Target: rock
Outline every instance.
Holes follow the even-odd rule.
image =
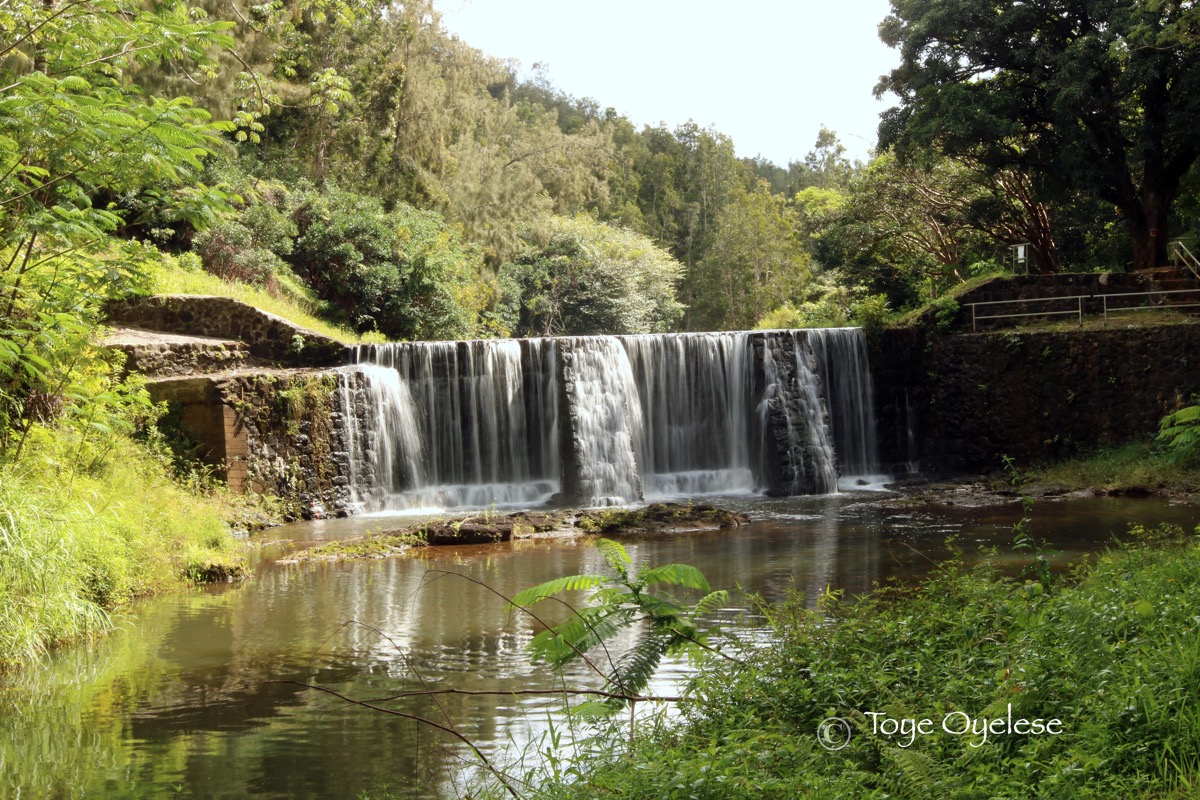
[[[473,544],[483,544],[510,541],[513,533],[513,522],[506,520],[500,520],[493,522],[480,522],[442,523],[425,526],[426,542],[432,546],[443,546]]]

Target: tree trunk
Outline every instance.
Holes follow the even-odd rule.
[[[1134,266],[1134,270],[1148,270],[1167,263],[1168,257],[1168,234],[1167,223],[1171,200],[1168,193],[1149,187],[1144,187],[1141,193],[1140,202],[1133,207],[1125,210],[1127,226],[1131,237]]]

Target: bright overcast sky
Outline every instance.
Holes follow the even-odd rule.
[[[739,156],[762,155],[782,166],[811,150],[822,124],[836,131],[852,157],[863,159],[875,142],[879,114],[888,104],[873,97],[872,90],[879,77],[898,63],[898,54],[878,41],[877,26],[890,10],[888,0],[746,0],[718,3],[708,0],[443,0],[437,3],[445,26],[467,43],[491,55],[520,61],[526,77],[535,63],[545,64],[550,83],[571,96],[594,98],[602,108],[611,106],[640,125],[663,122],[672,127],[691,119],[733,137]]]

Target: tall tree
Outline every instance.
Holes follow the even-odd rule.
[[[899,95],[899,106],[885,113],[880,129],[881,146],[895,146],[903,156],[930,146],[951,155],[969,155],[992,169],[1016,167],[1037,175],[1041,186],[1062,191],[1077,189],[1118,207],[1131,237],[1134,266],[1147,269],[1166,260],[1169,214],[1183,178],[1200,153],[1200,39],[1179,33],[1192,11],[1186,0],[1075,0],[1059,3],[1006,0],[892,0],[892,14],[879,26],[882,40],[901,51],[901,65],[882,79],[875,91]]]
[[[810,275],[810,257],[799,229],[796,212],[782,195],[772,194],[768,183],[761,179],[751,192],[739,190],[723,205],[715,221],[712,241],[702,261],[689,270],[687,282],[693,307],[688,310],[687,323],[691,330],[747,329],[754,326],[764,314],[781,305],[800,302]]]
[[[8,453],[14,429],[19,432],[16,454],[35,420],[62,408],[65,396],[83,397],[86,392],[76,381],[83,362],[99,361],[88,355],[102,299],[135,284],[140,274],[137,252],[108,253],[108,234],[122,222],[122,212],[95,198],[153,190],[172,199],[175,212],[184,217],[210,215],[225,205],[222,193],[194,185],[204,158],[219,146],[221,133],[230,127],[210,124],[209,115],[184,98],[167,100],[143,96],[128,74],[151,63],[186,64],[198,72],[212,67],[209,50],[229,46],[228,25],[206,20],[180,1],[145,4],[138,0],[48,1],[0,5],[0,460]]]

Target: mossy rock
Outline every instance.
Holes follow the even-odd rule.
[[[749,522],[749,516],[703,504],[687,505],[672,503],[655,503],[639,509],[592,510],[581,512],[576,524],[581,530],[613,536],[641,535],[651,533],[729,529],[739,527]]]
[[[491,521],[468,521],[431,524],[425,527],[425,538],[430,546],[447,546],[473,544],[486,544],[510,541],[513,535],[514,522],[506,518]]]
[[[497,516],[485,514],[432,522],[406,528],[376,533],[358,539],[329,543],[295,553],[280,561],[287,564],[306,561],[388,557],[402,554],[416,546],[451,546],[501,543],[538,534],[560,534],[567,537],[602,533],[609,536],[627,536],[737,528],[748,523],[750,517],[707,505],[685,505],[673,503],[659,503],[636,509],[592,509],[580,511],[526,511]]]
[[[200,584],[232,583],[246,580],[251,576],[247,567],[241,564],[229,564],[212,562],[191,567],[188,571],[188,577],[194,582]]]

